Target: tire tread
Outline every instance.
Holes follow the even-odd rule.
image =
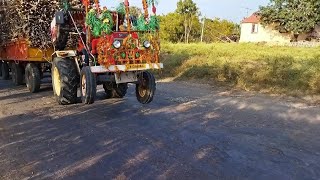
[[[60,74],[61,86],[61,92],[59,98],[57,95],[57,100],[59,104],[64,105],[74,104],[77,103],[77,90],[79,83],[79,75],[77,69],[76,64],[72,59],[68,58],[57,58],[59,57],[55,58],[53,64],[53,68],[56,67],[58,68]],[[52,72],[53,74],[53,69]]]

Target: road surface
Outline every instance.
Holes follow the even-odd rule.
[[[68,106],[58,106],[52,96],[51,84],[45,84],[40,93],[34,94],[28,93],[25,87],[15,87],[8,81],[0,81],[0,179],[16,180],[25,179],[73,179],[77,180],[86,179],[193,179],[264,179],[268,180],[305,179],[320,179],[320,108],[316,106],[309,106],[291,100],[252,93],[238,92],[229,91],[209,86],[187,82],[158,82],[157,94],[153,103],[149,105],[142,105],[137,102],[134,95],[134,87],[130,86],[130,92],[126,98],[106,100],[100,86],[96,103],[92,105],[85,105],[79,104]]]

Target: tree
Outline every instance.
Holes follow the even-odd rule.
[[[199,42],[201,35],[202,25],[199,18],[200,13],[195,3],[192,2],[192,0],[180,0],[177,5],[177,8],[175,12],[165,15],[159,16],[161,29],[160,34],[160,38],[163,40],[173,42],[183,42],[183,41],[187,43],[192,42]],[[225,20],[217,19],[219,18],[213,19],[205,18],[204,35],[204,41],[208,43],[220,41],[236,41],[238,38],[240,33],[240,29],[239,25],[229,21]]]
[[[160,34],[161,39],[172,42],[181,42],[185,41],[184,17],[179,14],[174,12],[175,13],[170,13],[166,15],[160,16],[159,15],[161,29]],[[194,17],[190,20],[192,20],[192,31],[190,31],[188,42],[194,42],[198,40],[199,40],[200,37],[201,25],[198,18]]]
[[[185,43],[189,43],[189,41],[190,35],[194,25],[194,19],[195,17],[198,18],[200,14],[197,5],[192,1],[194,0],[179,0],[177,4],[177,6],[176,13],[177,13],[183,16],[184,20],[184,39]]]
[[[205,18],[204,38],[204,42],[208,42],[227,41],[234,41],[232,37],[238,35],[238,31],[237,28],[238,28],[237,24],[234,23],[226,20],[222,20],[218,18],[212,19]]]
[[[260,11],[261,19],[264,25],[268,25],[271,24],[275,25],[275,28],[280,31],[291,32],[296,35],[303,33],[312,31],[316,25],[320,20],[320,12],[319,14],[320,6],[320,0],[271,0],[269,5],[264,7],[260,7]]]
[[[160,34],[161,39],[172,42],[180,42],[182,38],[183,40],[184,34],[184,21],[183,17],[176,13],[169,13],[169,14],[161,16],[159,16],[160,21],[160,25],[161,29]]]

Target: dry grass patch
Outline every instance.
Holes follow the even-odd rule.
[[[223,83],[247,90],[266,91],[276,93],[282,93],[292,95],[302,95],[320,94],[320,48],[304,48],[282,47],[271,47],[262,45],[250,44],[172,44],[168,43],[162,45],[162,59],[165,64],[164,75],[169,76],[177,76],[181,79],[203,79],[207,81],[217,83]]]

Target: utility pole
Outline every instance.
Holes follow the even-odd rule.
[[[249,12],[253,10],[253,9],[246,7],[241,7],[241,8],[246,10],[247,18],[249,16]]]
[[[203,42],[204,33],[205,23],[206,17],[204,16],[202,24],[201,38],[201,42]]]

